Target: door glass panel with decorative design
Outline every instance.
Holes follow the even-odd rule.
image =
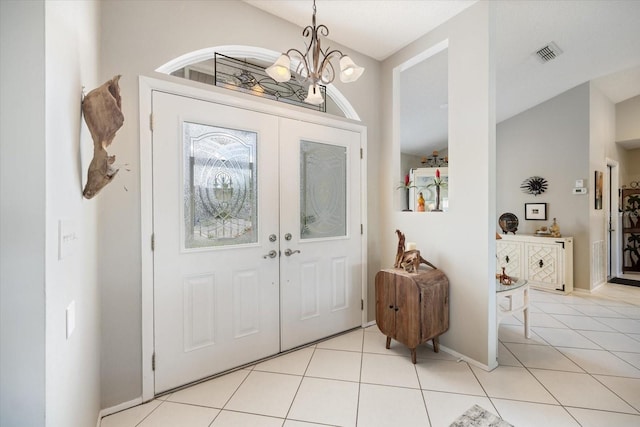
[[[301,239],[309,239],[325,237],[346,236],[346,178],[347,152],[346,147],[308,141],[301,141],[300,146],[300,210]]]
[[[257,242],[257,194],[256,151],[257,133],[193,123],[183,122],[184,199],[185,249],[232,245]]]

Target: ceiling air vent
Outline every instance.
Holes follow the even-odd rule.
[[[562,51],[554,42],[550,42],[550,43],[538,50],[536,54],[541,62],[545,63],[554,59],[562,53]]]

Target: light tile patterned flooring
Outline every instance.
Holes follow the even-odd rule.
[[[506,318],[499,327],[499,367],[490,373],[442,352],[435,354],[427,344],[418,348],[418,364],[412,365],[408,349],[393,340],[391,350],[385,349],[385,338],[375,326],[350,332],[326,341],[283,355],[159,398],[148,403],[104,418],[101,427],[275,426],[286,427],[340,426],[377,427],[446,426],[473,405],[477,404],[518,427],[535,426],[640,426],[640,288],[608,284],[592,295],[575,294],[564,296],[532,290],[530,315],[531,339],[523,337],[522,316]]]

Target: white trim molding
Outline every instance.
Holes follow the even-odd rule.
[[[96,427],[100,427],[102,418],[131,408],[142,404],[142,398],[138,396],[138,398],[125,402],[119,404],[108,408],[103,409],[99,412]]]

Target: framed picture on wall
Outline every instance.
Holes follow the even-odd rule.
[[[594,197],[595,201],[595,206],[594,206],[596,210],[601,210],[603,203],[603,171],[595,171],[595,181],[594,179],[595,187]]]
[[[546,210],[547,204],[545,203],[525,203],[525,220],[547,220],[547,214]]]

